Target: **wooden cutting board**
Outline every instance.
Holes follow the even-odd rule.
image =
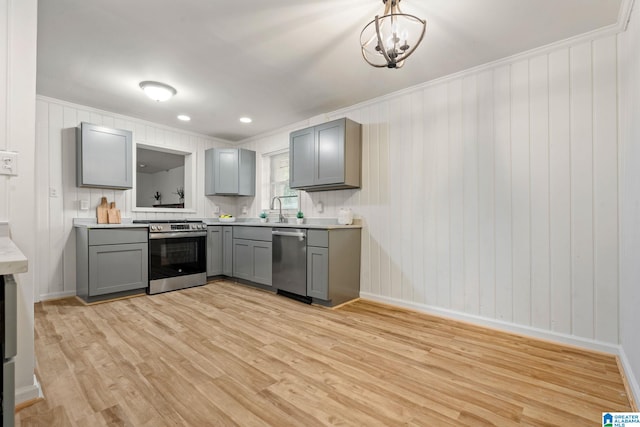
[[[98,224],[107,224],[108,222],[108,204],[106,196],[101,198],[101,203],[97,208],[97,220]]]
[[[107,212],[108,214],[108,223],[111,224],[120,224],[121,222],[121,214],[119,209],[116,209],[116,204],[115,202],[111,202],[110,207]]]

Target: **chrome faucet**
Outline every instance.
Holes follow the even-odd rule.
[[[280,223],[284,223],[285,222],[285,218],[283,214],[282,213],[282,202],[279,196],[276,196],[272,198],[270,209],[272,210],[274,209],[275,201],[276,200],[278,200],[279,204],[279,218],[278,222]]]

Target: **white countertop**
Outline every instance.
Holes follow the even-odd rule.
[[[204,219],[203,221],[208,225],[223,225],[246,226],[281,228],[292,228],[315,229],[331,230],[346,229],[360,229],[363,227],[359,224],[343,225],[338,224],[336,218],[326,219],[311,219],[302,224],[297,224],[294,222],[281,223],[271,222],[262,223],[255,219],[240,219],[234,222],[221,222],[214,219]]]
[[[118,224],[98,224],[97,219],[93,218],[74,218],[73,223],[74,227],[89,228],[95,229],[110,228],[148,228],[148,224],[136,224],[132,223],[132,219],[128,218],[122,218],[122,223]]]
[[[0,275],[6,275],[20,273],[28,272],[28,260],[9,237],[0,237]]]
[[[214,218],[205,219],[193,218],[188,218],[201,220],[208,225],[225,225],[244,226],[267,227],[275,228],[276,227],[332,230],[347,229],[362,229],[361,225],[357,223],[350,225],[339,225],[336,218],[329,218],[305,219],[305,223],[299,225],[294,222],[280,223],[270,222],[262,223],[257,219],[238,218],[235,222],[221,222]],[[74,218],[74,227],[80,227],[96,229],[103,228],[147,228],[148,224],[133,224],[131,218],[123,218],[121,224],[98,224],[96,218]]]

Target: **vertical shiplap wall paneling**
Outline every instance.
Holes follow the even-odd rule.
[[[36,200],[37,206],[36,223],[39,244],[37,249],[38,277],[39,288],[35,300],[70,295],[75,292],[75,258],[76,254],[73,218],[95,218],[95,209],[104,195],[110,201],[115,201],[122,212],[123,217],[144,218],[156,218],[158,214],[132,212],[133,204],[130,191],[81,188],[76,186],[76,162],[75,129],[81,121],[134,131],[134,142],[144,142],[196,152],[197,162],[202,158],[205,149],[224,144],[208,138],[169,129],[115,114],[97,111],[90,108],[45,98],[38,98],[36,102]],[[213,202],[204,196],[203,183],[197,183],[197,193],[195,200],[196,214],[168,213],[163,217],[178,218],[188,216],[205,217]],[[89,200],[89,210],[80,210],[80,200]],[[199,163],[197,179],[204,180],[203,164]]]
[[[460,78],[448,83],[448,112],[449,136],[448,140],[449,184],[450,193],[449,197],[450,211],[449,229],[450,251],[449,269],[450,273],[450,308],[459,311],[464,311],[465,296],[464,291],[464,208],[463,191],[464,159],[462,135],[462,82]]]
[[[102,195],[98,190],[92,191],[88,188],[82,187],[78,187],[77,192],[79,217],[84,218],[91,218],[95,216],[95,212],[93,208],[100,204],[100,198]],[[82,122],[86,122],[99,125],[102,123],[94,121],[97,120],[92,116],[91,112],[80,109],[77,109],[77,115],[78,123],[76,126]],[[79,210],[80,200],[88,200],[90,206],[89,210]]]
[[[435,131],[434,138],[437,145],[436,159],[436,196],[434,202],[436,206],[437,274],[436,280],[437,288],[437,306],[450,308],[451,275],[450,268],[450,248],[451,244],[450,233],[450,208],[449,155],[448,85],[442,84],[434,92],[434,98],[438,100],[435,113],[436,117],[434,125]]]
[[[389,176],[390,188],[389,201],[390,210],[388,218],[389,226],[391,232],[390,237],[390,296],[398,299],[402,299],[402,248],[403,244],[402,239],[402,214],[401,209],[407,209],[408,206],[402,206],[402,192],[405,184],[402,180],[402,170],[405,166],[403,163],[403,152],[406,148],[401,134],[400,118],[401,98],[394,98],[389,103],[389,110],[386,116],[389,121],[389,145],[388,160],[390,165]]]
[[[8,51],[9,46],[8,3],[4,0],[0,1],[0,150],[6,150],[8,147],[7,135],[8,137],[7,121],[8,117],[7,112],[8,105],[7,104],[9,98],[7,92],[9,88],[8,63],[9,54]],[[0,179],[0,221],[8,221],[9,217],[8,204],[9,193],[8,189],[10,177],[2,176]]]
[[[494,81],[493,72],[489,70],[479,74],[477,78],[478,113],[478,134],[477,138],[478,150],[478,198],[479,250],[479,314],[485,317],[494,318],[496,311],[495,307],[496,267],[495,181],[494,118]]]
[[[78,194],[78,187],[76,187],[76,149],[75,128],[79,123],[77,116],[77,109],[65,106],[63,111],[62,138],[62,194],[64,210],[64,230],[63,235],[66,236],[62,250],[63,264],[63,277],[64,285],[63,294],[71,293],[75,291],[76,276],[76,245],[75,234],[73,231],[73,218],[80,217],[80,213],[85,211],[80,211],[80,206]],[[47,290],[42,290],[41,295],[52,295],[53,293]]]
[[[496,273],[496,292],[495,297],[496,319],[509,322],[513,320],[513,277],[512,222],[512,205],[511,201],[512,189],[511,158],[511,139],[510,110],[511,91],[510,82],[510,66],[502,66],[494,71],[494,147],[495,161],[494,165],[495,207]]]
[[[413,197],[413,190],[416,185],[415,180],[416,172],[413,167],[412,157],[413,145],[417,143],[412,137],[413,117],[411,111],[411,95],[406,95],[400,98],[400,115],[399,119],[401,145],[399,150],[400,158],[398,174],[401,178],[401,185],[398,190],[401,195],[400,206],[396,211],[400,219],[400,242],[402,256],[401,269],[401,292],[400,297],[404,300],[414,300],[414,293],[415,279],[413,275],[413,257],[412,238],[413,218],[419,218],[416,208],[417,201]]]
[[[425,149],[423,91],[415,91],[411,96],[410,100],[411,134],[412,148],[410,154],[411,169],[414,175],[410,177],[412,184],[412,191],[409,196],[413,202],[413,210],[412,215],[408,223],[411,245],[411,257],[413,261],[413,269],[412,280],[413,296],[412,300],[419,303],[425,303],[424,253],[425,243],[422,237],[424,233],[424,225],[426,221],[425,202],[425,175],[424,150]],[[416,217],[419,221],[413,221]]]
[[[477,76],[468,76],[462,80],[462,110],[463,190],[463,253],[464,265],[463,271],[464,289],[464,311],[468,313],[479,314],[479,210],[478,205],[479,201],[478,184],[478,103]]]
[[[50,250],[49,217],[49,197],[48,193],[49,167],[49,109],[47,103],[36,102],[36,148],[35,169],[36,173],[35,180],[36,200],[38,204],[36,212],[36,226],[38,243],[36,246],[36,258],[40,260],[39,267],[36,271],[36,282],[40,288],[36,287],[33,291],[40,293],[43,288],[49,288],[50,260],[48,254]],[[36,296],[35,300],[39,300]]]
[[[369,158],[369,164],[367,176],[367,180],[369,187],[368,193],[369,207],[368,211],[369,216],[364,220],[368,222],[369,228],[367,232],[369,235],[370,247],[369,251],[370,263],[371,288],[372,292],[378,295],[382,294],[382,259],[383,255],[381,247],[382,234],[386,229],[382,227],[383,221],[382,205],[380,201],[380,197],[382,185],[380,181],[382,177],[380,163],[380,131],[381,127],[379,115],[379,105],[369,106],[369,142],[368,146]]]
[[[531,297],[531,276],[530,257],[531,238],[530,231],[530,168],[529,161],[530,157],[529,100],[529,64],[527,59],[511,65],[511,114],[510,118],[511,140],[511,179],[512,245],[513,319],[516,324],[530,325]]]
[[[423,116],[425,139],[424,154],[424,164],[425,194],[421,197],[425,199],[424,228],[424,236],[415,236],[419,239],[422,238],[424,254],[422,261],[425,267],[424,276],[425,304],[436,306],[438,302],[438,264],[437,205],[437,195],[438,173],[437,164],[438,160],[437,129],[437,109],[436,105],[437,89],[433,87],[429,87],[424,90],[424,112]]]
[[[62,159],[62,134],[60,130],[64,124],[64,108],[59,105],[51,105],[49,110],[48,163],[48,181],[43,189],[45,193],[52,190],[55,194],[43,195],[48,200],[49,212],[49,255],[50,259],[49,266],[49,281],[50,290],[57,294],[64,291],[63,263],[62,254],[59,249],[64,247],[66,240],[64,221],[64,207]]]
[[[550,220],[550,277],[551,297],[548,303],[551,311],[551,330],[555,332],[571,334],[571,319],[573,308],[571,289],[572,266],[571,261],[571,143],[569,53],[567,48],[549,54],[549,158],[550,194],[549,198]]]
[[[616,36],[607,37],[493,65],[326,115],[332,119],[346,115],[363,124],[363,189],[302,194],[302,205],[315,216],[334,217],[342,206],[351,207],[363,223],[362,293],[388,300],[444,310],[616,344],[618,340],[617,308],[618,286],[617,79]],[[261,153],[276,139],[288,140],[288,131],[245,144]],[[326,206],[323,213],[314,210],[319,200]]]
[[[593,119],[592,43],[584,43],[570,49],[571,105],[571,205],[572,293],[573,308],[572,317],[572,332],[579,336],[593,338],[594,323],[594,282],[593,271],[594,267],[593,214]]]
[[[392,267],[393,261],[391,251],[391,242],[392,230],[389,223],[394,221],[392,214],[394,211],[391,201],[391,193],[393,189],[391,185],[390,151],[391,151],[389,126],[390,102],[384,101],[378,105],[377,113],[378,133],[378,161],[379,173],[378,182],[379,188],[378,197],[378,201],[380,213],[380,221],[379,226],[383,229],[379,231],[380,237],[380,279],[381,295],[391,296],[391,285]]]
[[[549,200],[550,196],[549,175],[549,112],[548,57],[544,55],[532,59],[529,64],[530,127],[531,208],[530,212],[531,224],[531,326],[543,329],[550,329],[550,310],[549,306],[550,296],[550,223]]]
[[[370,160],[372,124],[371,117],[370,108],[365,108],[362,112],[361,120],[362,128],[362,144],[361,148],[362,152],[361,171],[362,189],[360,192],[360,203],[358,207],[359,215],[363,218],[367,218],[362,222],[363,228],[361,236],[362,246],[360,270],[362,288],[368,292],[375,292],[380,290],[374,290],[372,286],[374,281],[371,264],[371,252],[373,244],[371,240],[371,225],[372,217],[370,191],[371,193],[372,185],[370,179]]]
[[[618,192],[611,190],[618,187],[617,156],[617,68],[617,40],[614,35],[607,38],[596,40],[593,45],[594,117],[598,118],[594,122],[594,241],[595,252],[594,256],[595,270],[594,268],[596,290],[595,297],[595,338],[604,342],[618,336],[618,317],[607,310],[618,302],[618,246]]]

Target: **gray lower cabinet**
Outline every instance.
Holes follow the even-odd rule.
[[[263,241],[254,241],[242,239],[234,239],[233,248],[233,275],[234,277],[269,286],[272,286],[272,243]]]
[[[76,288],[76,292],[79,297],[88,302],[143,292],[148,286],[148,230],[143,228],[100,229],[76,228]]]
[[[223,226],[207,226],[207,276],[215,276],[223,274],[223,256],[224,252],[223,245]]]
[[[133,163],[132,158],[133,154],[132,135],[131,131],[110,128],[82,122],[77,130],[76,136],[77,156],[77,187],[91,187],[125,189],[131,189],[133,185]]]
[[[224,195],[255,196],[256,164],[255,151],[245,149],[233,148],[213,148],[205,151],[205,195]]]
[[[223,266],[222,268],[223,272],[222,274],[231,277],[233,274],[233,226],[222,226],[223,240],[222,244],[223,248],[223,260],[222,258]]]
[[[313,298],[314,303],[330,306],[334,306],[359,297],[360,285],[361,229],[345,229],[315,230],[309,229],[307,235],[307,295]]]
[[[233,277],[242,279],[268,286],[272,286],[272,239],[270,227],[258,227],[236,226],[233,229]]]
[[[317,247],[307,246],[307,296],[324,300],[329,300],[329,285],[328,280],[329,262],[328,258],[329,254],[328,248],[324,247]]]

